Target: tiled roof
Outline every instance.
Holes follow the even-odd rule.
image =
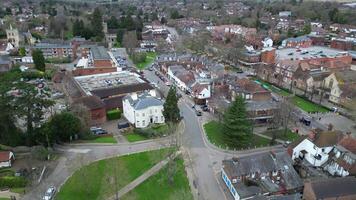
[[[10,151],[0,151],[0,162],[4,162],[9,161],[10,153]]]
[[[356,195],[356,178],[354,177],[344,177],[342,178],[330,178],[322,180],[316,181],[311,182],[310,185],[312,189],[314,192],[316,199],[326,199],[336,197],[340,198],[345,197],[351,195]]]

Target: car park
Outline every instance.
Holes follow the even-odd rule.
[[[56,191],[56,188],[54,186],[50,186],[46,191],[42,199],[43,200],[49,200],[53,199],[54,195]]]

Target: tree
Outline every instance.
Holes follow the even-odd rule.
[[[135,47],[136,47],[137,43],[138,43],[136,31],[128,31],[130,32],[126,32],[123,37],[123,45],[127,50],[129,55],[132,55]]]
[[[21,56],[25,56],[26,55],[26,51],[24,47],[20,47],[22,48],[19,48],[19,55]]]
[[[172,20],[173,19],[177,19],[181,18],[181,16],[178,11],[177,9],[173,9],[170,14]]]
[[[123,29],[119,29],[118,28],[117,32],[116,36],[117,34],[116,41],[120,44],[122,44],[124,35],[125,34],[125,30]]]
[[[33,85],[29,83],[25,82],[20,82],[15,85],[15,88],[19,91],[21,95],[20,95],[14,99],[13,104],[16,114],[20,118],[24,118],[27,129],[27,136],[26,141],[27,145],[31,145],[33,140],[34,127],[39,126],[44,114],[44,110],[48,108],[53,105],[53,101],[46,98],[50,95],[42,91],[38,91],[38,89]]]
[[[107,25],[109,29],[116,29],[120,26],[119,25],[117,18],[115,16],[111,16],[111,18],[107,21]]]
[[[44,72],[45,70],[45,59],[41,50],[37,49],[32,51],[32,56],[34,64],[36,69],[41,71]]]
[[[303,34],[305,35],[310,33],[311,31],[311,24],[309,23],[307,24],[305,24],[303,28]]]
[[[166,100],[163,106],[164,107],[163,114],[165,118],[166,122],[171,122],[175,123],[179,121],[180,119],[180,112],[178,106],[178,98],[176,94],[176,88],[173,86],[169,89],[168,94]]]
[[[167,19],[164,17],[162,17],[160,21],[161,24],[166,24],[167,23]]]
[[[84,28],[84,27],[85,26],[81,27],[83,24],[78,20],[80,19],[76,19],[73,24],[72,26],[72,30],[73,36],[81,36],[82,34],[82,32]]]
[[[51,132],[53,134],[53,138],[54,138],[58,141],[66,142],[71,140],[74,136],[80,133],[81,129],[81,124],[80,119],[70,112],[61,112],[63,113],[56,114],[52,117],[49,123]]]
[[[224,129],[223,133],[226,136],[228,143],[241,147],[245,147],[249,144],[252,137],[252,125],[250,121],[247,117],[247,113],[244,99],[240,96],[237,96],[235,100],[226,112],[225,112],[223,121],[223,125]]]
[[[95,36],[97,41],[102,41],[102,40],[104,37],[103,28],[103,24],[102,15],[98,7],[94,10],[91,20],[92,32],[94,36]]]

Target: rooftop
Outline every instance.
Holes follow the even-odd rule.
[[[304,186],[310,185],[311,189],[312,188],[317,199],[325,199],[335,197],[341,198],[345,196],[354,195],[355,197],[356,193],[356,178],[354,177],[344,177],[342,178],[330,178],[322,180],[316,181],[310,183],[306,183],[306,185]]]
[[[127,99],[130,103],[132,107],[134,107],[135,110],[140,110],[153,106],[163,106],[163,101],[160,99],[154,96],[152,96],[148,93],[146,92],[139,95],[137,97],[137,99],[134,99],[132,94],[125,97],[124,99]],[[138,95],[137,94],[133,94],[136,95]]]
[[[126,71],[122,71],[120,72],[106,73],[100,74],[83,76],[75,77],[76,82],[79,84],[86,94],[91,95],[91,91],[103,89],[107,89],[128,85],[134,85],[146,82],[140,78],[138,74],[133,73]]]
[[[326,47],[320,46],[310,46],[312,47],[303,48],[299,48],[299,50],[296,48],[285,48],[276,50],[276,59],[279,60],[304,60],[316,58],[324,58],[329,57],[327,58],[332,58],[349,55],[347,51],[342,51]]]
[[[106,49],[102,46],[92,46],[91,49],[91,53],[94,60],[109,60],[111,59]]]

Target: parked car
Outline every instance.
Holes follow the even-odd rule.
[[[197,116],[202,116],[202,112],[197,110],[195,111]]]
[[[99,127],[91,127],[90,130],[94,135],[102,135],[107,134],[109,133],[105,130]]]
[[[208,106],[206,105],[202,105],[201,108],[204,112],[208,112],[209,110]]]
[[[310,119],[306,117],[302,117],[300,120],[300,122],[307,126],[310,126],[311,122],[311,120]]]
[[[45,193],[45,194],[42,199],[45,200],[49,200],[53,199],[55,192],[56,192],[56,188],[54,186],[50,186]]]

